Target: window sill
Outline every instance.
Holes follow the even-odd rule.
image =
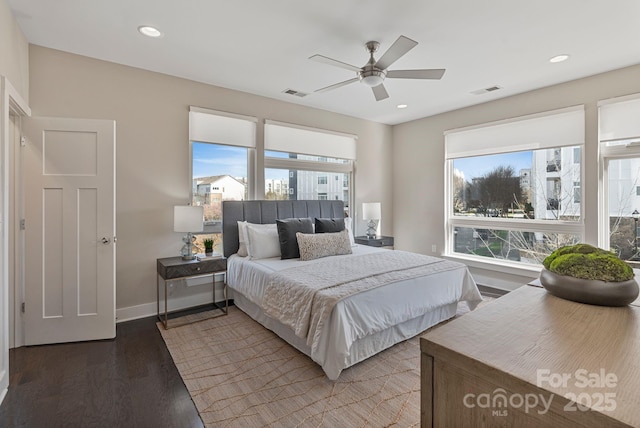
[[[495,259],[487,259],[487,260],[455,254],[443,254],[442,257],[446,259],[462,262],[463,263],[470,267],[495,271],[507,274],[517,275],[534,279],[538,277],[542,268],[542,265],[526,265],[505,261],[498,261]]]

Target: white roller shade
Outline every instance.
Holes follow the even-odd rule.
[[[330,131],[326,131],[267,121],[265,124],[265,150],[277,151],[310,155],[354,160],[356,157],[356,137],[351,135],[336,133]]]
[[[632,99],[628,99],[617,101],[613,100],[599,106],[599,137],[601,142],[622,140],[640,138],[640,98],[636,97]]]
[[[245,147],[255,147],[256,119],[254,118],[222,112],[218,112],[195,107],[191,107],[189,114],[189,137],[190,141],[206,142]]]
[[[583,145],[585,129],[584,106],[579,106],[540,114],[525,116],[520,118],[497,122],[475,127],[453,130],[445,132],[446,159],[510,152],[542,149],[567,146]]]

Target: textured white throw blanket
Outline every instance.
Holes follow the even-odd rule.
[[[360,292],[395,282],[460,268],[460,263],[414,253],[395,250],[372,253],[351,257],[334,257],[318,260],[303,266],[286,269],[273,274],[265,290],[263,305],[266,314],[293,329],[296,335],[307,340],[307,344],[314,350],[321,335],[321,330],[337,302],[347,297]]]

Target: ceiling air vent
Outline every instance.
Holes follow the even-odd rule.
[[[296,96],[301,98],[306,96],[309,94],[305,93],[291,89],[285,89],[283,92],[283,93]]]
[[[473,91],[471,91],[471,94],[478,95],[479,95],[495,91],[502,89],[503,88],[497,85],[495,85],[490,87],[489,87]]]

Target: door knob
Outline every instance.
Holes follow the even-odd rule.
[[[106,245],[110,243],[110,239],[105,237],[104,236],[101,240],[102,243]]]

